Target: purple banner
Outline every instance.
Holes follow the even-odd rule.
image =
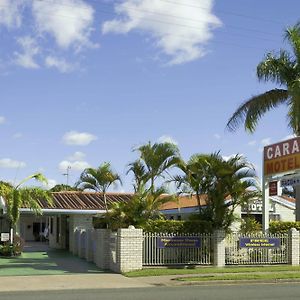
[[[177,236],[175,237],[158,237],[157,240],[157,247],[160,248],[199,248],[201,245],[201,241],[199,237],[191,237],[181,236]]]

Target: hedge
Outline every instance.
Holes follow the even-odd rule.
[[[212,227],[210,223],[206,221],[197,220],[195,221],[188,220],[184,221],[174,220],[150,220],[144,225],[139,227],[142,228],[145,232],[160,233],[211,233],[212,231]]]
[[[269,225],[269,232],[273,234],[278,233],[286,233],[292,228],[296,228],[299,232],[300,230],[300,222],[289,222],[275,221],[271,221]]]

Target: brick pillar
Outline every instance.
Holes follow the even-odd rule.
[[[288,233],[288,244],[289,242],[288,249],[288,261],[290,265],[299,265],[299,242],[299,233],[295,228],[291,228]]]
[[[214,266],[220,267],[224,267],[225,265],[225,231],[223,230],[216,230],[213,235],[213,262]]]
[[[95,241],[96,245],[95,246],[94,261],[99,268],[104,269],[109,269],[110,267],[110,253],[109,242],[111,231],[108,229],[99,229],[95,230]]]
[[[125,272],[142,269],[142,264],[143,242],[143,233],[142,229],[135,229],[133,226],[127,229],[118,229],[117,240],[117,246],[116,261],[117,265],[115,271],[122,273]]]

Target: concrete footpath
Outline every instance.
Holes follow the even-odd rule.
[[[135,278],[128,278],[118,274],[113,274],[104,273],[100,274],[88,274],[66,275],[55,275],[21,276],[0,276],[0,292],[19,291],[31,291],[54,290],[66,290],[87,289],[118,288],[136,288],[151,287],[152,285]]]

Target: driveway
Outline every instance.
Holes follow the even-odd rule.
[[[78,274],[82,273],[87,274],[92,274],[103,273],[103,271],[96,267],[95,263],[90,263],[85,260],[73,255],[69,252],[64,250],[60,250],[50,249],[46,243],[30,243],[25,246],[24,251],[20,257],[6,258],[0,257],[0,276],[40,275],[53,275],[74,274]]]

